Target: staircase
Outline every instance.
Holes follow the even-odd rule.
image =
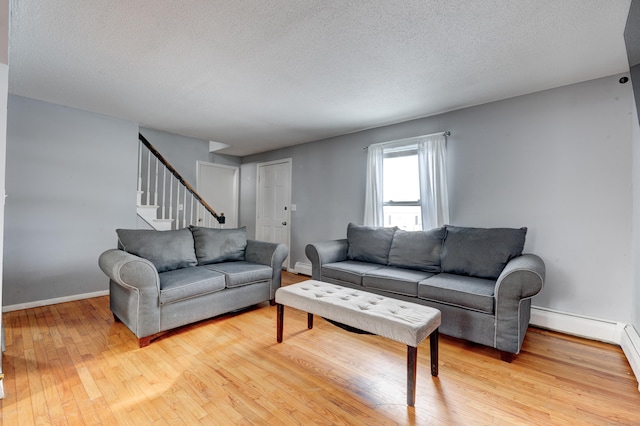
[[[138,168],[137,206],[137,214],[154,229],[161,230],[173,230],[182,228],[192,225],[206,227],[221,227],[225,221],[224,214],[215,212],[197,193],[152,145],[139,133]]]

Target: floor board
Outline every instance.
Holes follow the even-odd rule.
[[[620,347],[530,327],[520,355],[510,364],[501,361],[497,351],[440,334],[439,378],[430,377],[429,345],[425,341],[418,350],[416,407],[406,407],[406,346],[377,336],[348,333],[317,317],[312,331],[306,328],[307,314],[286,308],[283,344],[276,343],[276,308],[267,303],[168,332],[141,350],[134,335],[121,323],[114,323],[107,296],[3,314],[7,349],[3,357],[5,399],[0,400],[0,420],[7,425],[54,424],[237,424],[302,425],[317,424],[424,425],[602,424],[640,425],[640,394],[637,383]],[[284,272],[284,286],[308,278]]]

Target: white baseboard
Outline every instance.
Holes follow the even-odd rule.
[[[640,392],[640,336],[634,326],[630,325],[627,325],[622,332],[620,344],[639,384],[638,389]]]
[[[3,312],[9,312],[18,310],[27,309],[51,305],[61,303],[68,302],[109,295],[109,290],[105,290],[96,292],[80,294],[69,296],[57,298],[42,300],[20,304],[11,305],[5,306],[2,309]]]
[[[294,271],[290,271],[292,272],[304,275],[311,276],[312,276],[312,265],[308,263],[298,262],[295,263]]]

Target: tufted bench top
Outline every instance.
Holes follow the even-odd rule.
[[[416,348],[421,342],[441,325],[441,315],[439,310],[425,306],[399,300],[341,286],[313,280],[303,282],[279,288],[276,292],[275,299],[276,303],[318,315],[352,327],[378,335]]]

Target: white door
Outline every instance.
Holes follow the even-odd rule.
[[[289,247],[290,241],[290,216],[291,194],[291,179],[292,159],[287,159],[258,164],[257,178],[258,182],[257,186],[256,221],[256,240],[282,243]],[[289,256],[283,264],[284,268],[289,269]]]
[[[236,228],[238,225],[238,194],[239,168],[235,167],[217,164],[198,161],[197,164],[196,190],[199,194],[218,214],[224,213],[225,220],[224,228]],[[218,226],[217,222],[214,220],[215,226]]]

